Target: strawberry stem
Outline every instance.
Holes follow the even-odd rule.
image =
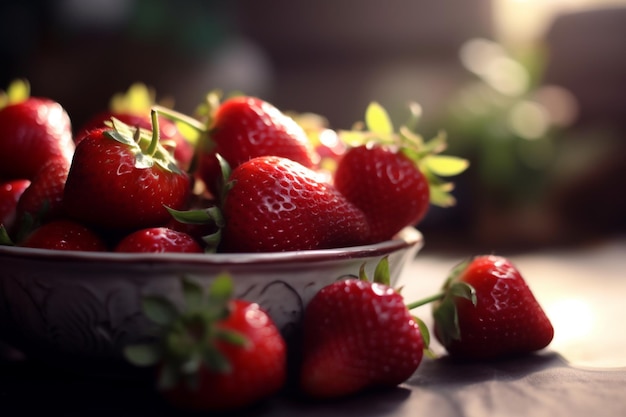
[[[207,126],[203,123],[191,117],[184,114],[168,108],[158,105],[153,105],[152,109],[157,111],[166,118],[174,121],[183,123],[187,125],[201,133],[205,133],[208,131]]]
[[[440,292],[430,296],[413,302],[406,305],[406,306],[408,310],[412,310],[421,306],[440,300],[445,296],[445,292]]]
[[[150,144],[146,151],[146,155],[152,156],[156,153],[158,145],[160,138],[159,126],[158,117],[158,112],[152,108],[151,112],[152,128],[152,136]]]

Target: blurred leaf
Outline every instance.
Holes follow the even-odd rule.
[[[387,112],[378,102],[371,102],[366,110],[365,117],[365,122],[368,130],[378,135],[387,136],[393,134],[394,130],[391,121]]]
[[[203,304],[203,298],[204,294],[202,286],[198,283],[193,281],[185,276],[181,281],[182,281],[183,294],[185,301],[187,311],[196,311],[201,309]]]
[[[126,347],[123,352],[126,359],[135,366],[151,366],[157,364],[160,360],[162,356],[161,348],[155,344],[139,344],[137,345],[131,345]]]
[[[178,310],[174,304],[166,298],[158,296],[146,296],[142,298],[142,307],[144,312],[149,319],[155,323],[161,325],[166,326],[174,322],[174,321],[179,315]]]
[[[7,100],[8,104],[16,104],[24,101],[28,99],[30,95],[30,85],[28,81],[24,79],[17,79],[12,81],[7,90]]]
[[[209,301],[217,303],[224,303],[228,301],[231,297],[234,289],[232,279],[230,275],[225,273],[222,273],[215,278],[209,289]]]
[[[367,132],[355,130],[340,130],[337,132],[342,142],[349,146],[356,147],[365,144],[370,136]]]
[[[437,175],[444,176],[452,176],[460,174],[467,169],[469,165],[469,161],[463,158],[454,156],[435,155],[424,158],[424,163],[430,171]]]
[[[376,266],[374,274],[374,282],[379,283],[390,286],[390,274],[388,256],[384,256],[378,263]]]
[[[456,204],[456,200],[450,193],[453,188],[453,183],[442,183],[440,184],[430,184],[430,203],[436,206],[441,207],[450,207]]]

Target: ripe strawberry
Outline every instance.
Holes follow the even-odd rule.
[[[265,156],[252,159],[238,166],[230,176],[230,185],[222,207],[225,226],[222,232],[222,243],[221,250],[231,252],[270,252],[330,248],[357,245],[367,240],[368,228],[363,213],[344,198],[332,185],[320,180],[315,172],[290,159],[273,156]]]
[[[8,104],[0,110],[0,178],[7,179],[32,179],[37,173],[42,165],[50,159],[61,159],[70,163],[74,149],[70,119],[64,108],[58,103],[46,98],[28,97],[28,85],[15,82],[11,86],[8,92]],[[19,84],[22,89],[21,94],[13,94]]]
[[[48,160],[41,166],[39,170],[33,177],[30,185],[24,192],[17,205],[18,221],[22,221],[25,215],[29,215],[37,223],[57,218],[62,215],[62,203],[65,183],[69,172],[70,163],[62,158],[57,158]]]
[[[118,121],[113,128],[104,128],[93,131],[78,145],[72,162],[66,183],[63,201],[66,214],[70,217],[98,229],[106,229],[116,231],[130,231],[144,228],[161,226],[168,222],[171,217],[165,206],[178,210],[186,208],[191,191],[189,176],[177,166],[174,159],[159,143],[157,113],[153,112],[154,131],[151,138],[141,131],[136,141],[130,127]]]
[[[366,112],[367,131],[342,132],[342,137],[352,145],[339,161],[334,176],[334,185],[349,200],[365,213],[371,230],[370,242],[380,242],[391,238],[404,227],[417,225],[426,215],[430,203],[442,206],[454,205],[454,200],[449,193],[452,184],[443,182],[435,175],[446,176],[459,174],[468,166],[466,161],[455,157],[435,155],[445,149],[445,136],[440,135],[426,143],[416,134],[409,129],[410,122],[400,128],[396,134],[385,110],[376,103],[371,103]],[[413,117],[417,117],[413,106]]]
[[[147,297],[143,303],[146,315],[161,327],[162,333],[155,344],[128,346],[124,352],[131,363],[144,366],[156,365],[158,377],[158,389],[171,404],[179,408],[200,411],[220,411],[237,409],[248,406],[274,394],[282,388],[286,379],[286,344],[270,317],[256,303],[232,298],[232,281],[227,275],[216,278],[210,288],[208,296],[204,294],[200,285],[187,279],[183,280],[183,298],[186,302],[186,308],[180,312],[169,300],[159,297]]]
[[[18,246],[25,247],[58,250],[95,251],[107,251],[106,245],[99,235],[90,229],[76,222],[62,219],[63,220],[55,220],[40,226],[34,230],[22,241],[18,243]]]
[[[338,164],[334,178],[334,185],[345,197],[365,213],[370,227],[370,242],[378,242],[390,239],[404,227],[418,224],[424,217],[429,207],[429,188],[427,179],[413,161],[404,154],[390,148],[378,145],[370,146],[361,145],[348,150]]]
[[[231,98],[221,103],[216,110],[208,127],[208,141],[201,144],[198,165],[198,175],[216,196],[218,192],[218,184],[222,181],[221,176],[220,165],[215,155],[219,153],[228,163],[232,169],[254,157],[274,155],[287,158],[297,162],[308,168],[314,168],[319,160],[304,130],[291,118],[269,103],[255,97],[241,96]]]
[[[554,331],[551,323],[518,270],[507,258],[493,255],[484,255],[475,257],[457,266],[444,285],[444,297],[434,305],[435,334],[451,356],[470,360],[491,359],[537,351],[547,346],[552,340]]]
[[[114,252],[150,252],[154,253],[169,252],[202,253],[203,249],[190,235],[164,227],[154,227],[139,230],[126,235],[114,248]]]
[[[0,183],[0,224],[4,226],[6,230],[12,230],[16,218],[17,204],[24,191],[30,184],[30,180],[13,180]]]
[[[75,137],[75,143],[80,143],[92,130],[105,127],[105,123],[115,118],[134,128],[152,129],[151,108],[154,104],[154,94],[143,84],[137,83],[130,86],[127,92],[123,94],[117,94],[112,97],[109,109],[95,115],[84,124],[78,131]],[[193,156],[193,147],[180,132],[176,124],[164,117],[159,116],[159,127],[160,139],[165,148],[172,152],[179,165],[183,168],[187,168]]]
[[[303,355],[300,379],[301,390],[307,395],[316,398],[329,398],[350,395],[366,389],[392,387],[406,381],[418,367],[422,360],[425,344],[418,324],[409,312],[401,295],[386,284],[350,278],[338,281],[323,288],[316,294],[306,307],[303,325]]]

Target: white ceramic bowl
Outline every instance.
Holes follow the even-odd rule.
[[[95,373],[124,373],[128,365],[122,356],[122,347],[145,339],[149,323],[141,312],[140,301],[142,295],[164,294],[176,303],[181,303],[180,276],[189,276],[207,286],[214,277],[226,271],[233,277],[236,296],[259,303],[270,315],[287,338],[297,330],[305,305],[321,287],[346,276],[356,276],[364,262],[370,278],[380,258],[389,255],[392,284],[397,281],[406,262],[412,259],[423,245],[422,235],[415,228],[406,228],[395,239],[378,244],[337,249],[258,254],[147,254],[95,253],[67,251],[58,251],[0,246],[0,338],[26,354],[52,364]]]

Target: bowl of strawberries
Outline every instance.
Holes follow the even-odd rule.
[[[134,106],[113,108],[74,132],[67,112],[54,100],[29,97],[23,85],[9,87],[0,116],[0,339],[29,355],[57,364],[100,373],[126,372],[131,366],[123,357],[124,348],[154,337],[145,309],[151,297],[166,298],[170,306],[152,315],[164,320],[178,306],[190,300],[180,282],[194,282],[198,288],[208,288],[217,278],[227,274],[233,281],[233,297],[260,305],[286,340],[297,333],[304,309],[315,294],[326,285],[345,278],[372,275],[384,269],[391,285],[395,285],[404,267],[423,246],[423,237],[416,227],[424,217],[430,204],[451,205],[450,184],[439,178],[465,170],[465,160],[438,154],[446,147],[443,134],[427,142],[405,126],[396,132],[383,108],[374,103],[368,107],[363,125],[349,131],[335,131],[302,115],[289,115],[257,97],[236,96],[221,100],[211,93],[196,115],[188,116],[152,103],[140,112]],[[420,113],[412,108],[412,122]]]

